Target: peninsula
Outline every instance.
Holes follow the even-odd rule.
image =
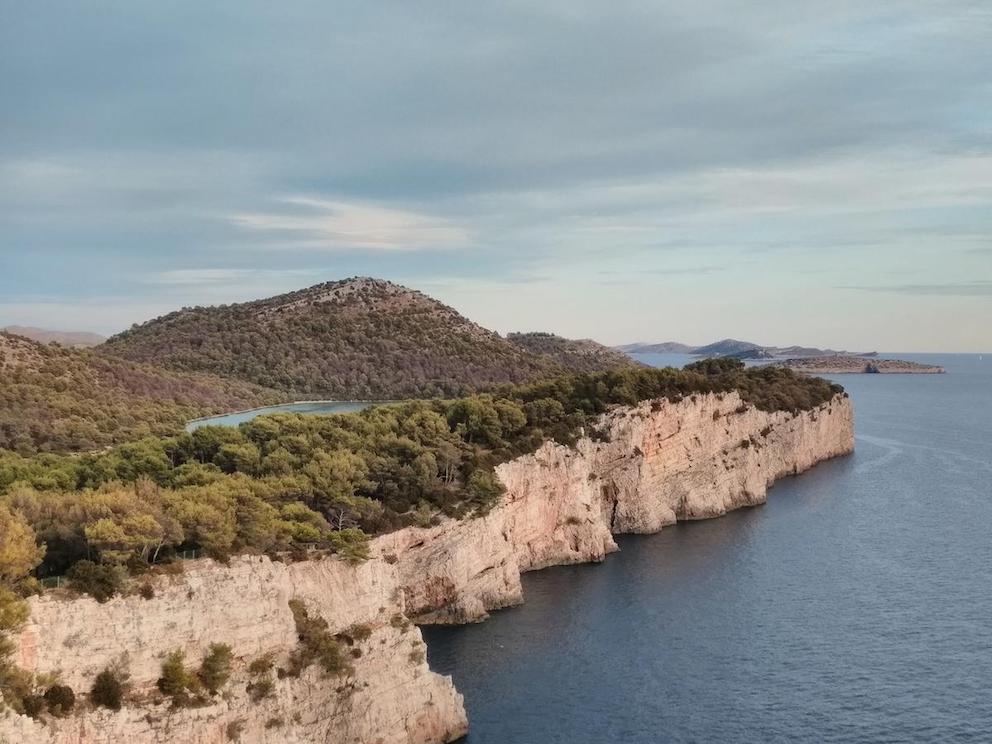
[[[45,744],[287,742],[429,744],[457,740],[469,727],[463,702],[452,681],[429,670],[419,624],[480,622],[493,610],[523,602],[520,573],[554,565],[600,561],[617,549],[613,534],[655,532],[678,521],[716,517],[736,508],[761,504],[774,481],[854,450],[851,402],[839,386],[776,367],[746,369],[736,360],[704,361],[685,370],[637,369],[562,377],[453,401],[414,401],[331,417],[267,416],[235,429],[212,428],[83,457],[6,458],[0,482],[16,512],[4,512],[25,557],[17,566],[69,567],[69,587],[30,596],[20,611],[8,592],[4,696],[10,710],[0,720],[0,739]],[[32,533],[49,545],[48,554],[26,550]],[[13,590],[32,584],[7,568]],[[178,560],[189,548],[213,558]],[[368,541],[358,528],[379,534]],[[58,507],[80,503],[72,513]]]
[[[834,374],[942,374],[946,372],[943,367],[896,359],[869,359],[847,356],[821,356],[815,357],[788,359],[775,363],[780,366],[813,375]]]

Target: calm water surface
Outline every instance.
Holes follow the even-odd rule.
[[[186,429],[192,431],[203,426],[215,425],[220,426],[236,426],[244,422],[249,421],[261,415],[282,412],[287,412],[325,415],[337,413],[347,413],[362,410],[375,404],[365,401],[310,401],[271,406],[195,420],[188,423]]]
[[[470,744],[648,742],[992,741],[992,356],[897,355],[946,366],[947,376],[838,376],[855,400],[857,454],[821,465],[803,476],[782,481],[771,491],[768,504],[713,520],[672,527],[655,536],[619,538],[622,551],[601,565],[555,568],[524,577],[526,605],[497,613],[480,626],[426,630],[433,669],[451,675],[465,697],[471,723]]]

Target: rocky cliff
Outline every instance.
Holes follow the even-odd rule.
[[[767,488],[780,476],[798,473],[825,459],[853,450],[853,419],[849,400],[842,394],[811,412],[764,413],[744,404],[736,393],[691,396],[679,402],[652,401],[607,415],[603,442],[583,438],[574,448],[548,443],[536,452],[498,467],[498,474],[508,492],[486,517],[398,531],[373,541],[373,559],[356,568],[331,558],[282,565],[261,557],[243,557],[224,567],[205,560],[157,586],[154,598],[120,597],[102,605],[90,599],[35,598],[31,602],[31,621],[19,638],[20,665],[33,673],[58,673],[64,683],[85,692],[98,672],[109,664],[124,664],[132,677],[134,699],[118,712],[88,709],[66,718],[41,722],[10,714],[0,722],[0,740],[49,744],[108,744],[112,742],[311,742],[405,744],[451,741],[464,733],[467,725],[461,697],[448,679],[428,670],[420,631],[408,621],[460,623],[484,619],[488,611],[522,602],[521,572],[558,564],[599,561],[616,549],[613,533],[654,532],[678,520],[707,518],[765,501]],[[284,661],[298,642],[289,600],[302,600],[309,612],[326,620],[330,631],[352,640],[352,674],[330,679],[314,666],[298,677],[275,678],[272,695],[254,700],[249,663],[268,653]],[[210,705],[172,710],[153,690],[165,654],[181,647],[193,661],[216,641],[231,644],[236,658],[233,679]]]
[[[231,741],[277,743],[330,742],[340,743],[415,744],[451,741],[464,733],[467,725],[462,700],[449,679],[430,672],[420,631],[406,619],[395,572],[383,561],[369,561],[357,568],[330,558],[288,564],[274,562],[264,557],[240,557],[225,567],[208,560],[196,562],[182,574],[157,583],[154,598],[118,597],[102,605],[87,597],[70,601],[50,596],[31,601],[31,620],[20,636],[20,666],[35,673],[58,673],[61,681],[79,691],[89,690],[97,674],[107,666],[121,665],[131,676],[133,700],[116,713],[102,708],[43,723],[12,714],[0,722],[0,741],[63,744],[161,743],[218,744]],[[316,664],[297,677],[266,674],[273,683],[270,695],[251,694],[260,677],[249,672],[249,662],[270,655],[278,668],[297,646],[296,628],[289,600],[302,600],[310,614],[326,619],[330,632],[349,635],[352,675],[329,678]],[[164,656],[180,647],[194,667],[211,643],[229,643],[236,658],[231,681],[208,706],[173,709],[154,690]]]
[[[608,441],[580,440],[574,449],[548,442],[535,453],[504,464],[497,471],[508,491],[500,503],[485,517],[466,522],[448,521],[429,529],[408,528],[380,538],[375,543],[385,560],[394,562],[404,590],[408,613],[420,623],[465,623],[484,619],[488,611],[522,602],[520,573],[553,565],[599,561],[617,549],[613,534],[655,532],[676,521],[717,517],[732,509],[764,503],[768,487],[781,476],[800,473],[821,461],[853,451],[853,410],[844,393],[814,410],[797,414],[763,412],[744,404],[737,393],[694,395],[677,403],[650,401],[607,416]]]

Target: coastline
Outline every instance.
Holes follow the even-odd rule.
[[[693,395],[679,401],[650,401],[606,414],[610,437],[601,442],[583,438],[573,447],[547,442],[535,452],[500,465],[496,471],[507,492],[488,514],[468,520],[447,519],[432,527],[408,527],[372,540],[372,559],[354,567],[334,557],[281,564],[263,556],[240,555],[224,566],[206,558],[155,585],[154,597],[118,596],[103,605],[88,597],[69,599],[51,594],[30,599],[31,619],[16,643],[21,667],[37,674],[60,670],[64,682],[79,691],[88,690],[95,675],[126,652],[136,699],[120,711],[91,710],[42,725],[22,715],[0,718],[0,735],[41,744],[104,744],[112,740],[154,744],[182,740],[197,744],[221,744],[230,725],[241,726],[247,741],[431,744],[456,740],[469,729],[463,700],[451,681],[428,668],[422,632],[413,624],[459,624],[484,620],[490,611],[523,602],[520,574],[556,565],[599,562],[618,549],[613,534],[657,532],[678,521],[714,518],[736,509],[761,504],[776,481],[853,450],[853,410],[845,393],[810,410],[767,412],[744,406],[738,393]],[[289,601],[301,601],[335,633],[355,643],[350,673],[335,683],[314,670],[273,681],[275,694],[260,701],[251,699],[250,661],[268,654],[284,660],[299,644]],[[204,707],[174,710],[154,692],[163,657],[178,647],[194,660],[221,637],[232,646],[237,660],[226,696]],[[275,718],[285,723],[277,732],[266,727]]]

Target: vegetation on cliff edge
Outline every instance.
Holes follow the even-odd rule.
[[[9,586],[36,568],[39,576],[71,572],[72,584],[105,598],[118,589],[117,566],[138,570],[192,549],[220,559],[239,552],[276,553],[310,542],[356,562],[366,558],[365,535],[389,531],[407,525],[428,525],[441,514],[456,517],[485,513],[503,492],[493,466],[533,450],[548,439],[570,444],[583,432],[594,435],[597,417],[611,407],[656,398],[678,399],[691,394],[739,390],[745,401],[765,410],[803,410],[823,403],[841,389],[823,380],[804,377],[780,368],[743,369],[738,361],[702,362],[685,371],[643,368],[561,377],[454,400],[412,401],[327,417],[283,413],[259,417],[236,428],[205,427],[170,438],[148,437],[104,452],[75,456],[42,455],[29,458],[0,451],[0,515],[22,539],[1,573]]]

